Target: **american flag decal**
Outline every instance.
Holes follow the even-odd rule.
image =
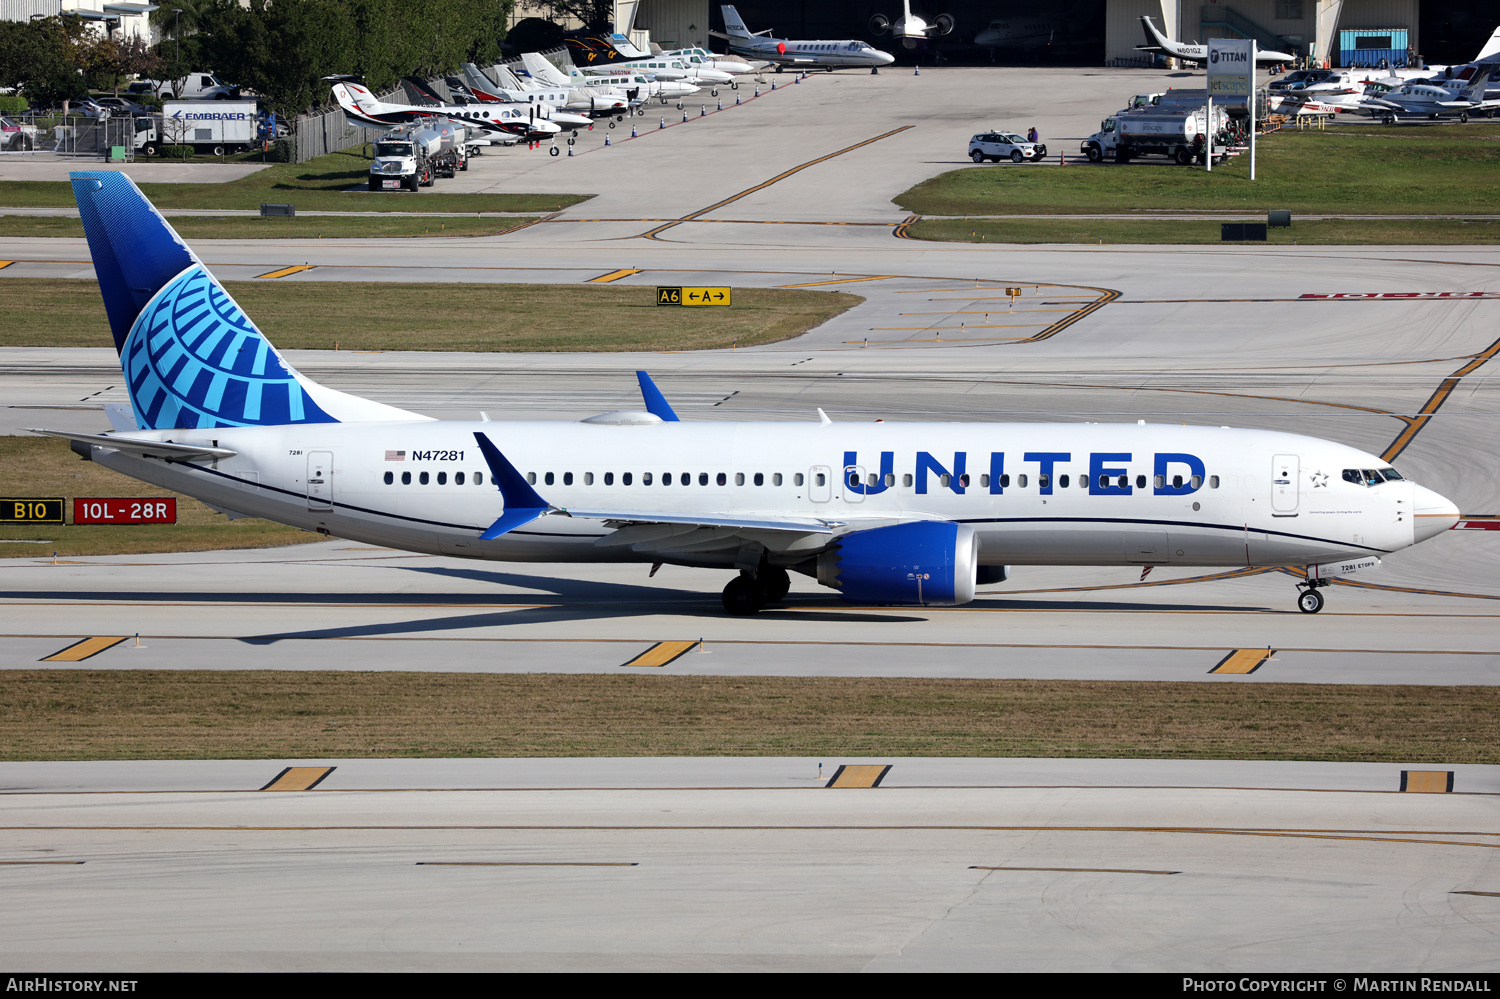
[[[385,450],[385,461],[405,461],[406,452],[403,450]]]

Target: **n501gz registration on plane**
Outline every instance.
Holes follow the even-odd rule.
[[[1319,586],[1332,573],[1375,563],[1380,555],[1432,537],[1457,522],[1455,505],[1355,448],[1305,436],[1213,427],[1070,424],[682,423],[645,374],[639,374],[647,411],[609,413],[576,422],[442,422],[323,387],[292,369],[126,175],[82,171],[71,177],[133,406],[135,426],[96,435],[41,431],[70,439],[79,455],[124,474],[199,498],[226,513],[258,516],[329,535],[422,552],[493,560],[670,563],[732,570],[723,601],[731,613],[751,613],[786,594],[789,570],[806,573],[853,601],[886,604],[959,604],[972,600],[977,584],[1000,582],[1013,564],[1313,567],[1298,599],[1304,612],[1322,608]]]

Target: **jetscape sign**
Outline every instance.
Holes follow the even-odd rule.
[[[1369,292],[1357,293],[1302,294],[1299,298],[1303,300],[1432,300],[1455,299],[1463,300],[1500,298],[1500,293],[1492,292]]]

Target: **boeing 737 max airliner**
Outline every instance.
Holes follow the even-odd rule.
[[[752,613],[786,594],[791,570],[810,575],[855,603],[960,605],[1016,564],[1318,567],[1299,585],[1301,610],[1317,612],[1328,576],[1378,564],[1379,557],[1432,537],[1456,523],[1457,507],[1363,451],[1335,442],[1271,431],[1171,425],[831,422],[783,423],[681,422],[644,372],[639,374],[646,410],[609,413],[576,422],[439,421],[323,387],[288,364],[126,175],[114,172],[75,172],[72,180],[137,425],[95,435],[40,430],[69,440],[81,456],[129,476],[193,496],[230,515],[257,516],[327,535],[418,552],[493,560],[568,562],[628,561],[722,568],[734,573],[723,594],[730,613]]]

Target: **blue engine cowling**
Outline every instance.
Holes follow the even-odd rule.
[[[964,604],[974,599],[978,570],[978,543],[973,529],[965,525],[939,521],[921,521],[844,534],[817,559],[817,576],[819,583],[839,590],[846,600],[863,603],[941,605]]]

